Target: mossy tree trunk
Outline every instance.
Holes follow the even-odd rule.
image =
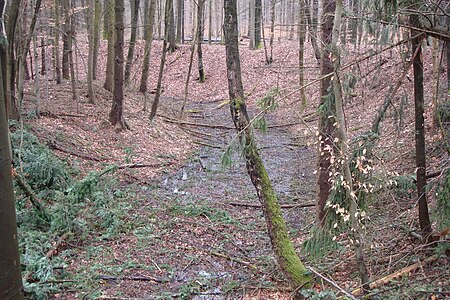
[[[247,112],[244,93],[241,76],[241,71],[238,44],[237,11],[236,0],[224,0],[225,19],[224,24],[224,29],[226,52],[227,73],[231,115],[236,128],[240,137],[241,142],[245,143],[244,148],[244,153],[247,171],[256,190],[259,200],[261,201],[269,235],[277,260],[281,269],[291,283],[297,286],[303,286],[308,284],[310,280],[306,270],[297,254],[289,237],[286,225],[282,215],[280,206],[278,202],[263,162],[259,155],[253,136]]]
[[[261,34],[262,16],[262,0],[255,0],[254,5],[254,10],[255,8],[254,15],[254,23],[255,21],[254,28],[254,49],[260,49],[262,46]]]
[[[319,133],[318,160],[318,194],[316,206],[317,217],[319,226],[325,225],[326,210],[325,205],[328,199],[330,193],[331,185],[329,172],[331,167],[331,155],[333,148],[334,122],[330,116],[334,115],[334,101],[329,95],[329,90],[331,83],[329,75],[321,81],[320,108],[321,114],[319,118],[319,124],[318,128]],[[322,16],[322,41],[323,47],[321,59],[321,76],[331,73],[334,69],[330,58],[330,49],[326,47],[332,43],[332,33],[334,14],[336,5],[335,1],[329,0],[324,0],[322,3],[323,18]]]
[[[0,0],[0,85],[0,254],[0,298],[5,299],[20,300],[24,299],[22,278],[18,244],[14,193],[12,181],[11,163],[12,161],[7,112],[7,84],[6,67],[7,37],[5,34],[5,25],[3,21],[5,10],[6,0]]]
[[[132,12],[131,31],[131,32],[128,51],[126,64],[125,69],[125,73],[124,78],[125,84],[128,84],[129,82],[133,60],[136,41],[137,35],[137,25],[139,13],[140,0],[133,0]]]

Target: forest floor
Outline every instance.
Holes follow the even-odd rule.
[[[87,104],[83,70],[79,71],[78,102],[72,102],[69,83],[58,86],[51,82],[40,88],[42,117],[26,119],[35,134],[73,167],[81,170],[81,176],[113,164],[119,166],[117,188],[127,194],[123,204],[124,216],[120,234],[106,236],[101,232],[73,240],[64,247],[76,249],[66,258],[68,278],[78,278],[53,298],[62,299],[257,299],[289,299],[293,291],[283,280],[274,260],[263,217],[254,189],[245,171],[245,165],[236,151],[228,168],[221,163],[225,152],[235,145],[235,132],[228,108],[224,47],[220,45],[203,45],[207,79],[205,84],[197,83],[192,75],[184,116],[180,119],[189,47],[184,45],[169,56],[163,84],[165,89],[156,121],[152,125],[148,120],[149,111],[143,111],[144,96],[136,92],[136,83],[127,88],[125,98],[125,117],[131,129],[116,133],[107,120],[112,96],[101,88],[102,77],[96,83],[96,105]],[[254,116],[258,110],[256,101],[276,86],[280,90],[279,109],[267,114],[268,128],[267,133],[257,132],[257,142],[280,202],[295,246],[302,253],[302,244],[310,235],[314,225],[315,177],[318,84],[306,88],[308,103],[305,111],[301,111],[297,91],[297,43],[285,42],[276,45],[274,51],[275,61],[271,67],[264,65],[264,50],[250,51],[243,45],[241,49],[244,86],[248,94],[250,114]],[[430,256],[430,252],[409,234],[418,228],[413,187],[406,182],[401,193],[389,187],[377,189],[369,210],[370,220],[366,237],[367,264],[372,278],[379,278]],[[348,129],[352,138],[367,130],[383,101],[388,85],[400,78],[402,61],[391,51],[350,68],[359,81],[346,105]],[[414,170],[413,112],[411,106],[410,82],[406,81],[386,116],[386,123],[377,152],[376,173],[380,176],[401,175],[410,179]],[[413,287],[422,289],[424,294],[410,299],[426,298],[432,295],[437,299],[449,291],[449,263],[444,257],[412,271],[409,283],[406,276],[397,280],[381,296],[389,294],[400,299],[409,299]],[[335,253],[316,261],[303,255],[307,265],[313,266],[349,291],[358,287],[357,271],[352,250],[345,234],[338,237],[343,246]],[[448,157],[441,148],[442,141],[439,132],[429,127],[429,161],[431,170],[440,171],[449,165]],[[318,78],[317,64],[308,48],[306,78],[310,81]],[[26,108],[32,112],[34,105],[34,85],[28,84]],[[157,70],[161,45],[155,42],[151,70]],[[427,89],[431,90],[430,70],[426,70]],[[103,74],[104,62],[100,61],[99,74]],[[319,291],[326,288],[323,283],[314,287]],[[137,58],[136,69],[141,64]],[[155,79],[150,78],[152,88]]]

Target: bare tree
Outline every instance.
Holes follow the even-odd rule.
[[[124,78],[125,84],[128,84],[130,78],[130,74],[133,61],[134,51],[136,42],[137,32],[137,25],[139,13],[140,0],[133,0],[132,3],[132,13],[131,32],[128,52],[127,57],[127,59],[125,69],[125,73]]]

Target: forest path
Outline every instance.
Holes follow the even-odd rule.
[[[191,125],[182,125],[185,130],[193,135],[202,146],[176,171],[156,179],[145,189],[143,203],[138,216],[137,227],[125,246],[116,248],[113,252],[123,252],[120,256],[130,257],[135,264],[147,266],[136,270],[129,269],[129,276],[139,275],[157,279],[158,284],[134,281],[107,286],[108,294],[114,295],[119,292],[130,297],[157,296],[185,299],[235,299],[248,294],[248,290],[260,293],[261,289],[282,285],[282,277],[277,268],[266,231],[264,218],[259,208],[230,204],[235,203],[258,204],[258,200],[245,168],[245,164],[238,154],[234,155],[231,168],[224,169],[221,165],[221,157],[235,134],[227,104],[218,109],[219,102],[215,101],[191,102],[186,107],[189,123],[212,124],[210,128]],[[299,250],[314,218],[312,207],[303,208],[299,205],[313,203],[315,192],[314,176],[315,152],[306,146],[306,140],[297,137],[285,128],[270,128],[266,134],[257,133],[257,142],[281,204],[292,204],[282,211],[291,231],[291,237]],[[274,116],[268,116],[268,127],[282,123]],[[218,123],[230,128],[213,128]],[[176,99],[163,99],[175,104]]]

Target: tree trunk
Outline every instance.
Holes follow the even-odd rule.
[[[199,76],[198,81],[201,83],[205,82],[205,74],[202,55],[202,47],[204,27],[203,17],[203,13],[205,5],[205,0],[198,0],[197,19],[197,46],[198,62],[198,66]]]
[[[14,193],[12,181],[12,159],[9,132],[7,110],[7,78],[6,73],[7,37],[5,34],[3,19],[6,5],[6,0],[0,0],[0,25],[2,29],[0,32],[0,129],[0,226],[1,230],[0,239],[0,299],[24,300],[20,261],[19,254]]]
[[[299,86],[302,87],[304,84],[304,57],[305,31],[306,28],[305,23],[305,12],[304,7],[305,5],[304,0],[299,0],[299,22],[298,26],[299,36]],[[301,88],[300,92],[300,98],[303,111],[306,107],[306,99],[305,88]]]
[[[155,18],[156,2],[158,0],[150,0],[149,6],[145,8],[147,10],[148,20],[146,20],[145,37],[146,38],[145,43],[143,63],[139,92],[145,93],[147,90],[149,71],[150,56],[151,52],[151,47],[153,39],[153,31]]]
[[[336,6],[332,38],[333,57],[334,61],[333,91],[335,99],[336,109],[337,128],[340,159],[344,162],[342,165],[345,182],[348,186],[344,186],[346,194],[346,198],[349,202],[349,209],[351,229],[353,243],[355,250],[355,255],[363,290],[367,290],[369,281],[368,273],[364,259],[363,246],[363,239],[361,226],[358,217],[361,213],[358,210],[357,196],[354,190],[353,180],[350,168],[350,162],[348,158],[350,154],[348,150],[345,119],[344,113],[342,91],[340,79],[340,50],[338,47],[338,42],[341,34],[340,34],[343,6],[342,0],[336,0]]]
[[[287,227],[283,218],[280,207],[266,170],[258,152],[252,133],[247,112],[243,87],[242,83],[238,43],[237,15],[236,0],[224,0],[225,17],[224,26],[224,30],[226,50],[227,73],[231,115],[236,128],[240,136],[240,141],[245,144],[243,148],[248,173],[255,188],[259,199],[262,203],[263,211],[272,245],[278,262],[280,267],[290,282],[297,286],[303,286],[308,285],[310,279],[305,268],[296,253],[288,234]]]
[[[131,25],[131,32],[129,46],[126,63],[125,72],[124,78],[125,84],[128,84],[130,78],[131,68],[133,61],[134,51],[136,42],[137,30],[137,24],[139,13],[140,0],[133,0],[134,2]]]
[[[317,24],[318,20],[317,16],[318,12],[317,13],[318,7],[318,2],[317,0],[313,0],[309,2],[312,2],[311,9],[309,3],[306,3],[306,5],[304,5],[305,11],[306,19],[308,23],[310,40],[313,48],[315,57],[318,62],[320,63],[321,55],[320,47],[318,45],[318,41],[317,43],[318,37],[318,28]]]
[[[275,16],[276,0],[270,0],[270,35],[269,42],[270,50],[269,59],[266,59],[266,62],[269,66],[273,61],[273,43],[274,39],[275,23]]]
[[[168,48],[169,53],[172,53],[176,50],[175,33],[174,15],[173,2],[175,0],[171,0],[171,2],[172,2],[170,6],[171,8],[169,12],[169,20],[168,27],[166,30],[168,29],[168,38],[169,50]]]
[[[250,40],[249,43],[249,49],[253,50],[254,48],[255,50],[255,1],[257,0],[249,0],[249,21],[248,32]]]
[[[65,80],[69,79],[70,77],[69,60],[69,53],[71,50],[71,30],[69,16],[70,4],[70,0],[63,0],[63,7],[64,13],[65,19],[64,17],[63,36],[63,46],[62,69],[62,75]]]
[[[94,57],[95,37],[94,39],[95,31],[95,18],[94,13],[95,15],[95,9],[94,0],[89,0],[89,4],[87,13],[88,25],[88,37],[89,41],[88,58],[87,86],[88,94],[88,99],[89,103],[94,104],[95,102],[94,97],[93,80],[94,70],[93,72],[94,62]]]
[[[61,84],[62,80],[61,68],[60,53],[60,49],[59,45],[60,41],[60,2],[59,0],[55,0],[54,5],[55,9],[54,10],[55,26],[54,35],[54,50],[56,77],[56,82],[57,84]]]
[[[261,23],[262,15],[262,0],[254,0],[255,9],[254,14],[254,22],[255,20],[254,29],[254,49],[259,49],[262,47],[261,34]]]
[[[114,13],[115,27],[114,58],[114,81],[113,102],[109,117],[110,122],[117,130],[122,130],[127,128],[123,114],[123,95],[124,73],[123,75],[124,67],[124,56],[123,52],[124,42],[124,0],[115,0]]]
[[[115,28],[115,7],[114,0],[104,0],[109,3],[106,5],[107,9],[106,13],[108,20],[108,31],[107,37],[108,41],[107,52],[107,61],[105,78],[104,87],[107,91],[113,92],[114,78],[115,63],[114,59],[115,51],[115,35],[116,37]]]
[[[184,0],[177,0],[177,21],[176,38],[176,42],[179,43],[183,43],[184,41],[184,36],[183,32],[184,28]]]
[[[331,165],[330,160],[333,147],[333,140],[334,130],[333,121],[328,117],[334,115],[334,103],[329,98],[330,96],[328,90],[331,84],[330,77],[326,77],[321,82],[321,94],[320,103],[321,115],[319,119],[319,123],[318,172],[318,194],[316,206],[317,215],[319,226],[323,226],[325,221],[326,211],[325,205],[328,199],[331,187],[330,176],[329,174]],[[329,0],[324,0],[322,4],[323,5],[322,38],[323,49],[321,59],[321,76],[332,73],[333,68],[330,56],[330,49],[326,46],[331,44],[332,40],[333,17],[336,5],[335,1]]]
[[[9,16],[7,26],[7,37],[9,41],[7,51],[7,68],[4,74],[7,85],[5,85],[7,96],[5,100],[7,105],[7,112],[9,112],[9,118],[17,120],[20,118],[19,105],[17,100],[15,91],[16,87],[16,72],[18,64],[17,65],[16,52],[19,48],[16,44],[16,35],[17,21],[19,18],[19,9],[21,6],[21,0],[13,0],[10,6]],[[6,64],[6,59],[3,63]]]
[[[421,49],[422,37],[417,37],[412,40],[412,50],[413,54],[417,50],[417,54],[414,58],[413,62],[414,84],[415,116],[415,135],[416,157],[416,173],[417,179],[416,184],[418,197],[419,221],[422,237],[425,242],[428,242],[432,231],[429,215],[426,191],[426,154],[425,141],[424,106],[423,72],[423,66]],[[419,16],[414,14],[410,16],[410,22],[415,26],[420,27]],[[417,31],[412,31],[411,36],[417,35]]]
[[[173,9],[172,5],[174,0],[166,0],[165,7],[165,32],[164,36],[162,53],[161,58],[159,71],[158,76],[157,86],[155,96],[152,106],[149,119],[152,123],[156,115],[157,111],[162,87],[162,82],[164,67],[166,59],[167,48],[169,32],[170,13],[171,13]]]
[[[93,45],[93,57],[92,76],[93,80],[97,80],[97,74],[98,58],[100,39],[100,24],[101,20],[102,8],[101,1],[99,0],[94,0],[95,11],[94,12],[93,34],[93,40],[94,38]]]
[[[213,0],[209,0],[208,3],[209,3],[208,16],[208,44],[211,44],[212,42],[212,10],[213,4],[212,6]]]

